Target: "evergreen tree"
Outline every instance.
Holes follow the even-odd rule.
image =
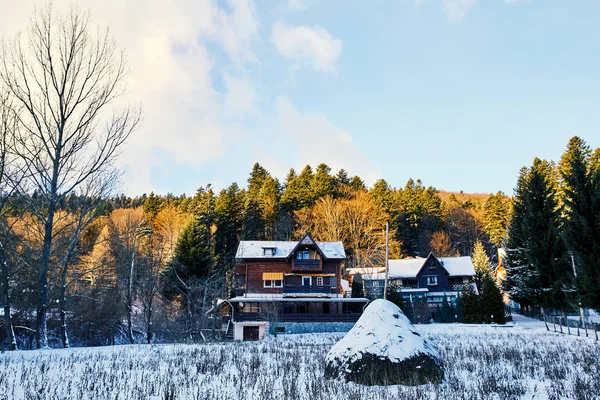
[[[454,311],[446,295],[444,295],[442,300],[442,304],[439,310],[438,309],[439,318],[439,322],[448,323],[453,322],[454,320]]]
[[[366,190],[366,186],[364,182],[360,177],[356,176],[355,176],[351,179],[350,184],[350,188],[353,192],[357,192],[361,191]]]
[[[239,189],[238,185],[234,183],[227,188],[221,191],[215,202],[215,260],[218,266],[222,270],[229,270],[233,268],[235,256],[243,228],[243,222],[242,218],[245,198],[245,192]]]
[[[313,205],[315,198],[312,190],[313,174],[312,169],[308,164],[296,178],[293,168],[290,172],[286,181],[286,186],[282,198],[282,205],[285,211],[290,214],[293,212]]]
[[[463,323],[482,323],[482,311],[480,305],[480,299],[478,295],[474,292],[473,288],[469,285],[466,289],[461,292],[460,297],[460,307]]]
[[[364,282],[361,275],[357,273],[357,274],[354,275],[352,282],[352,291],[351,296],[354,298],[364,298],[365,294],[364,287]]]
[[[491,275],[487,274],[482,278],[480,297],[482,322],[487,323],[505,324],[505,307],[502,294],[495,281]]]
[[[482,284],[485,277],[493,278],[493,271],[491,263],[489,258],[485,251],[483,244],[479,241],[477,241],[474,247],[471,258],[476,272],[475,281],[480,292],[482,291]]]
[[[562,308],[568,305],[567,293],[571,290],[572,270],[568,262],[564,243],[559,233],[559,214],[556,197],[557,192],[554,165],[536,158],[532,167],[522,169],[515,189],[514,208],[509,229],[509,235],[507,243],[508,262],[506,267],[507,278],[504,283],[505,289],[515,300],[544,307]]]
[[[330,175],[331,169],[330,167],[323,163],[322,163],[317,166],[311,185],[311,187],[315,200],[327,196],[334,196],[335,183],[334,178]]]
[[[561,159],[559,166],[561,181],[564,220],[563,225],[564,238],[570,251],[572,252],[578,273],[578,284],[581,295],[582,304],[590,308],[600,309],[600,247],[600,172],[598,168],[598,158],[599,150],[593,155],[589,146],[581,139],[577,137],[572,137],[569,142],[566,150]]]
[[[262,199],[261,192],[265,182],[271,176],[259,163],[255,163],[248,179],[248,187],[245,208],[243,214],[243,237],[247,240],[262,240],[265,238],[266,224],[262,207]]]
[[[151,192],[144,202],[143,209],[145,214],[147,214],[150,219],[153,220],[163,207],[163,203],[160,197],[155,195],[154,192]]]
[[[492,244],[497,247],[502,247],[507,235],[508,224],[510,216],[510,203],[508,198],[500,191],[494,195],[490,195],[486,200],[483,206],[484,216],[484,228]]]
[[[279,182],[274,178],[269,176],[269,177],[265,179],[260,195],[261,203],[260,203],[263,214],[262,218],[265,224],[266,231],[264,236],[268,240],[274,240],[278,237],[277,224],[279,218],[281,198],[281,194]]]

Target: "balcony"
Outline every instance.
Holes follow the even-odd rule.
[[[316,271],[321,271],[322,267],[321,264],[321,260],[315,259],[293,259],[292,264],[292,271],[305,271],[309,272]]]
[[[360,313],[349,313],[327,314],[300,313],[296,314],[280,314],[278,317],[268,313],[252,312],[236,312],[234,316],[234,321],[238,322],[251,321],[269,321],[267,320],[282,322],[356,322],[362,314]]]
[[[336,293],[337,288],[328,286],[304,285],[306,286],[283,286],[283,294],[329,294]]]

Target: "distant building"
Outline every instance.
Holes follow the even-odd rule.
[[[389,285],[401,293],[404,300],[426,300],[432,310],[443,304],[441,303],[445,297],[454,304],[460,292],[466,289],[470,285],[476,293],[477,291],[476,285],[470,282],[475,275],[474,267],[470,257],[437,257],[431,253],[425,258],[399,259],[389,260]],[[382,296],[385,279],[385,267],[375,269],[368,268],[348,270],[350,276],[360,272],[363,280],[365,292],[371,298]]]
[[[323,331],[347,330],[360,316],[363,308],[369,300],[365,298],[352,298],[346,295],[349,284],[341,279],[342,264],[346,259],[345,251],[342,242],[316,242],[308,232],[300,241],[241,241],[236,254],[237,265],[235,271],[238,282],[237,295],[227,301],[232,306],[228,334],[237,340],[254,340],[264,337],[268,331],[284,333],[295,333]]]

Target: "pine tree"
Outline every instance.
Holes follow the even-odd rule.
[[[490,323],[505,324],[505,308],[502,294],[491,274],[485,274],[481,282],[480,301],[482,322],[486,323]]]
[[[163,203],[160,197],[155,195],[154,192],[151,192],[144,202],[143,209],[145,214],[147,214],[152,221],[163,207]]]
[[[270,240],[274,240],[278,236],[277,227],[277,223],[279,218],[281,198],[281,194],[279,182],[274,178],[269,176],[264,182],[260,195],[261,203],[260,203],[263,214],[262,218],[265,224],[265,239]]]
[[[474,291],[470,285],[464,290],[460,293],[460,306],[462,317],[464,323],[482,323],[482,312],[480,304],[480,297]]]
[[[351,296],[354,298],[364,298],[365,294],[364,289],[364,282],[361,275],[357,273],[358,274],[355,274],[352,280],[352,292]]]
[[[489,258],[485,251],[483,244],[479,241],[477,241],[474,247],[471,258],[476,272],[475,281],[480,292],[482,291],[482,285],[485,278],[488,277],[493,278],[493,271],[491,263]]]
[[[288,175],[284,192],[282,196],[282,204],[284,211],[290,214],[303,208],[312,206],[314,203],[315,197],[312,190],[313,172],[311,167],[307,165],[298,176],[295,176],[295,171],[292,169]]]
[[[515,189],[514,208],[509,228],[509,236],[507,242],[508,263],[506,267],[507,275],[504,287],[514,300],[545,307],[561,308],[568,305],[567,295],[570,289],[572,278],[572,271],[568,263],[565,246],[559,231],[559,213],[557,205],[557,183],[553,164],[536,158],[532,167],[522,169]]]
[[[271,176],[259,163],[255,163],[248,179],[248,188],[246,196],[246,202],[243,214],[243,238],[247,240],[262,240],[265,238],[266,226],[262,204],[261,191],[265,181]]]
[[[314,176],[312,180],[311,187],[315,200],[327,196],[333,196],[334,194],[335,185],[334,178],[330,175],[331,169],[330,167],[323,163],[322,163],[317,166]]]
[[[215,260],[221,270],[230,270],[234,265],[234,260],[238,244],[241,237],[243,226],[243,222],[242,218],[245,198],[245,192],[239,189],[238,185],[234,183],[227,188],[221,191],[215,202]]]
[[[506,239],[507,235],[508,224],[510,217],[510,203],[508,198],[500,191],[494,195],[490,195],[486,200],[483,206],[484,216],[484,228],[492,244],[497,247],[502,247],[503,243]]]
[[[600,259],[600,192],[599,177],[600,173],[593,157],[600,153],[598,149],[594,155],[589,146],[581,139],[577,137],[572,137],[569,142],[566,150],[561,159],[559,166],[564,216],[563,229],[564,237],[568,247],[572,253],[579,273],[578,284],[581,295],[582,304],[588,307],[600,309]]]

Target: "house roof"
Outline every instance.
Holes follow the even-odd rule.
[[[301,241],[241,241],[236,252],[236,259],[267,259],[288,258]],[[344,260],[346,256],[343,244],[340,240],[335,242],[314,242],[320,250],[324,257],[328,259],[339,259]],[[265,255],[264,248],[274,248],[274,255]]]
[[[389,260],[389,279],[416,278],[419,272],[428,258],[415,258],[413,259],[399,259]],[[470,256],[464,256],[462,257],[436,257],[441,263],[451,277],[458,276],[472,276],[476,274]],[[365,279],[380,280],[385,279],[385,269],[384,271],[374,274],[365,276]]]

